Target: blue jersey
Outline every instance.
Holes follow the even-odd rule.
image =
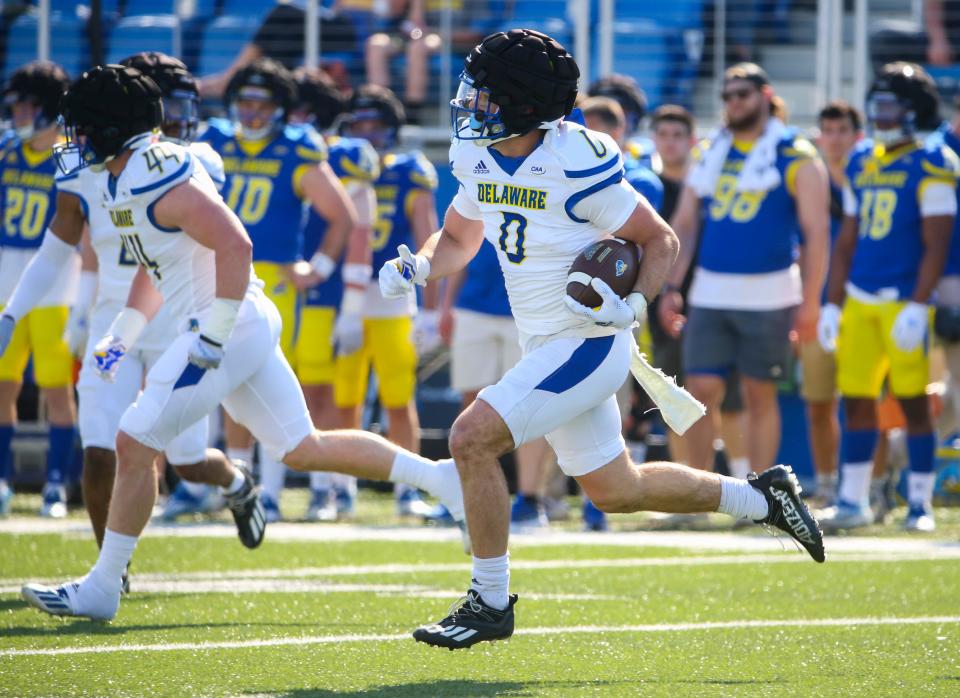
[[[832,262],[832,251],[839,234],[842,225],[843,217],[842,194],[842,186],[830,179],[829,183],[830,191],[830,258]],[[828,284],[825,283],[821,297],[821,306],[827,303]],[[829,267],[827,274],[829,278]]]
[[[640,166],[652,171],[654,166],[653,161],[654,155],[656,151],[652,140],[645,137],[632,139],[627,142],[623,150],[624,165],[629,172],[630,166]]]
[[[848,214],[854,215],[850,208],[855,204],[859,225],[858,238],[848,277],[849,281],[860,289],[887,297],[896,292],[895,298],[909,298],[914,290],[923,253],[921,201],[926,187],[933,183],[944,183],[955,189],[957,185],[957,157],[945,146],[934,143],[915,142],[888,152],[881,145],[860,147],[851,155],[846,171],[848,184],[855,200],[845,204]]]
[[[943,275],[960,275],[960,214],[955,220],[952,233],[950,249]],[[934,144],[941,142],[952,150],[954,154],[960,157],[960,138],[950,128],[946,122],[939,130],[931,134],[930,143]],[[958,188],[958,205],[960,205],[960,188]]]
[[[377,203],[377,217],[371,242],[374,274],[388,261],[396,257],[399,244],[405,244],[411,249],[418,248],[413,234],[412,217],[412,206],[415,196],[421,193],[436,191],[438,181],[435,169],[422,153],[413,152],[405,154],[388,154],[381,159],[381,173],[375,183]]]
[[[225,201],[243,223],[253,243],[253,262],[294,263],[301,256],[304,209],[300,180],[307,170],[326,160],[326,146],[314,129],[290,125],[263,141],[247,141],[236,138],[233,123],[215,118],[201,139],[209,143],[223,159],[226,182],[222,192]]]
[[[625,171],[624,177],[633,188],[647,199],[653,209],[659,211],[663,201],[664,189],[661,180],[652,170],[636,161],[625,161],[624,166]]]
[[[55,177],[57,169],[52,150],[38,152],[31,149],[27,143],[13,139],[2,152],[2,174],[0,178],[0,201],[3,207],[3,234],[0,246],[28,249],[39,248],[44,234],[54,215],[56,199]]]
[[[814,146],[791,130],[777,145],[776,166],[781,176],[781,184],[768,191],[737,191],[737,180],[753,144],[733,142],[715,187],[713,196],[704,198],[705,215],[698,260],[699,267],[715,272],[733,274],[763,274],[787,269],[793,264],[800,239],[800,230],[794,197],[796,174],[799,167],[817,155]]]
[[[375,151],[366,140],[354,138],[339,138],[335,137],[328,140],[329,152],[329,162],[334,172],[348,190],[354,182],[371,183],[379,176],[379,161]],[[324,282],[307,290],[305,300],[307,306],[339,308],[343,293],[342,259],[329,278]],[[327,222],[311,206],[303,232],[303,255],[305,259],[310,259],[323,242],[327,229]]]
[[[489,241],[484,240],[480,248],[465,270],[465,278],[458,295],[455,307],[480,313],[504,316],[512,316],[504,280],[496,250]]]

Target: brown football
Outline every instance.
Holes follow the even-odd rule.
[[[599,295],[590,285],[593,278],[599,278],[606,282],[615,293],[623,299],[632,291],[638,277],[640,250],[634,242],[617,238],[606,238],[590,245],[576,258],[570,268],[566,290],[567,295],[586,306],[596,308],[603,302]]]

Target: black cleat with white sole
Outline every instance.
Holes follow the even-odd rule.
[[[264,539],[266,526],[266,517],[261,497],[261,488],[255,484],[250,472],[245,465],[237,465],[238,469],[243,473],[245,481],[240,490],[234,494],[226,497],[227,505],[231,511],[236,524],[239,538],[244,546],[251,549],[258,547]]]
[[[508,639],[514,632],[514,607],[519,597],[515,594],[510,595],[507,607],[501,611],[485,604],[477,590],[469,589],[465,597],[458,601],[449,611],[449,615],[432,625],[421,627],[413,632],[414,639],[427,644],[452,650],[470,647],[480,642]]]
[[[826,560],[822,533],[818,522],[800,497],[801,487],[790,466],[777,465],[759,474],[749,474],[748,479],[749,483],[763,494],[768,504],[769,510],[767,517],[754,522],[773,526],[787,533],[802,546],[816,562],[822,563]]]

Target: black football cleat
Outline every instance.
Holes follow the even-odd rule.
[[[818,522],[800,497],[801,487],[790,466],[777,465],[758,475],[751,473],[748,477],[749,483],[763,494],[770,508],[766,518],[754,521],[758,524],[773,526],[787,533],[802,546],[817,563],[825,562],[825,552],[822,533]]]
[[[129,574],[130,564],[129,561],[121,578],[121,594],[125,595],[130,593],[130,578]]]
[[[467,648],[480,642],[507,639],[514,633],[514,607],[519,597],[515,594],[510,594],[507,609],[499,610],[486,605],[477,590],[469,589],[466,596],[452,606],[447,616],[435,624],[419,628],[412,633],[416,641],[439,647],[445,647],[451,650]]]
[[[244,474],[245,482],[237,494],[226,496],[227,505],[231,511],[236,524],[239,538],[244,546],[251,549],[258,547],[264,539],[266,526],[266,516],[261,498],[261,488],[255,485],[251,474],[245,466],[237,465],[238,469]]]

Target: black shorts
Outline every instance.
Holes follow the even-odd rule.
[[[684,385],[684,376],[682,356],[683,350],[682,338],[673,338],[661,333],[652,333],[653,343],[653,365],[662,370],[666,375],[675,377],[679,385]],[[739,412],[743,410],[743,404],[739,382],[739,375],[734,371],[728,371],[725,376],[726,382],[724,396],[721,406],[721,411],[727,413]]]

